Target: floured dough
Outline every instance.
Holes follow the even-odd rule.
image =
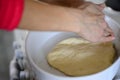
[[[51,66],[67,75],[72,76],[80,76],[92,74],[103,70],[110,66],[113,62],[115,57],[115,53],[112,42],[102,43],[90,43],[87,41],[83,40],[79,38],[69,38],[71,39],[64,40],[58,44],[56,46],[52,51],[52,52],[49,53],[47,57],[48,62]]]

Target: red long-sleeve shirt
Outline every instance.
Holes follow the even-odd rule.
[[[6,30],[10,31],[16,28],[18,25],[20,21],[22,15],[24,4],[24,0],[0,0],[0,30]]]

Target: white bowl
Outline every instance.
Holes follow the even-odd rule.
[[[66,38],[73,37],[78,37],[78,35],[74,33],[70,32],[30,32],[28,36],[27,35],[26,44],[26,51],[28,58],[28,59],[30,62],[32,69],[34,72],[36,76],[36,79],[39,80],[112,80],[116,74],[119,68],[120,59],[119,56],[120,49],[119,45],[120,47],[119,39],[120,41],[119,37],[120,38],[118,34],[119,33],[119,29],[116,25],[115,27],[112,27],[114,32],[116,32],[116,37],[117,37],[115,41],[114,40],[114,44],[115,44],[118,55],[117,59],[115,61],[111,66],[104,70],[100,72],[93,74],[85,76],[75,77],[71,77],[67,76],[60,72],[54,69],[48,65],[46,57],[49,52],[53,47],[56,43]]]

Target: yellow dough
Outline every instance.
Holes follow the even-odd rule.
[[[110,66],[113,62],[115,58],[115,50],[114,50],[112,42],[102,43],[89,43],[89,42],[79,38],[70,38],[65,40],[64,40],[56,45],[52,51],[48,54],[47,58],[48,62],[50,65],[51,66],[67,75],[72,76],[80,76],[87,75],[99,72],[105,69]]]

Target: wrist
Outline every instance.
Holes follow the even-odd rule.
[[[81,31],[80,32],[82,25],[83,27],[82,22],[83,21],[82,18],[83,20],[82,15],[82,11],[77,9],[69,8],[70,9],[66,9],[66,12],[70,15],[70,19],[72,19],[72,22],[69,24],[72,26],[69,26],[69,31],[77,33],[80,33]]]

